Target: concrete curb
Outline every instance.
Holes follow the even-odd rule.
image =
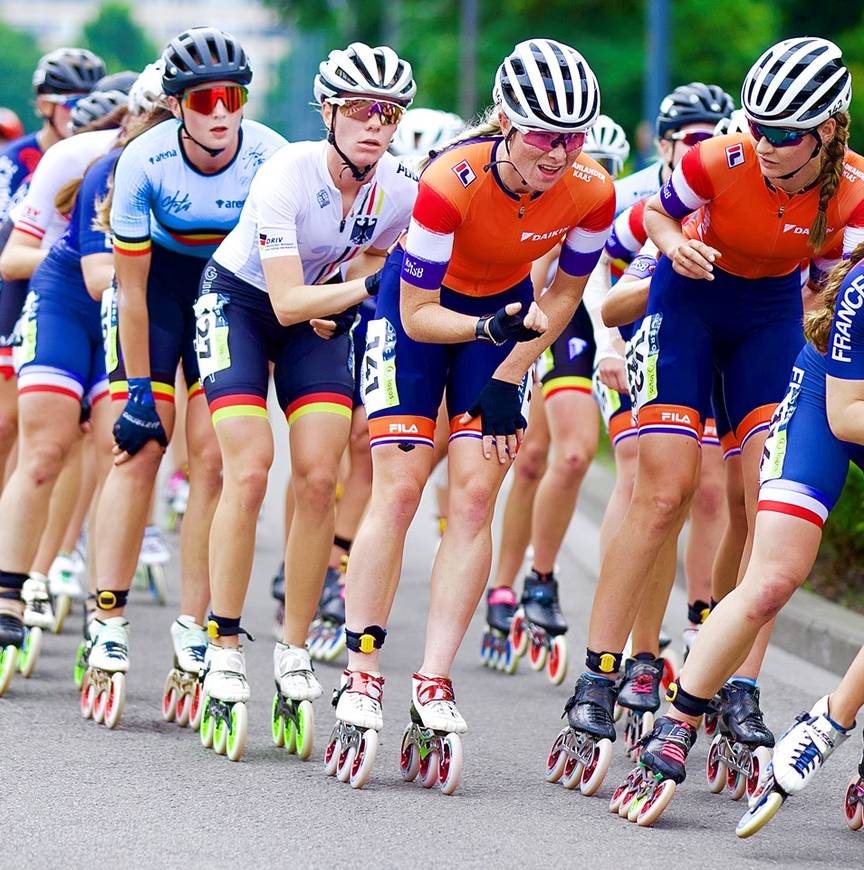
[[[772,642],[785,650],[839,675],[844,674],[849,664],[864,644],[864,615],[858,614],[803,589],[798,591],[778,616]],[[578,511],[589,520],[599,526],[613,485],[614,476],[610,469],[595,462],[587,475],[580,494]],[[683,565],[680,561],[676,584],[685,586]]]

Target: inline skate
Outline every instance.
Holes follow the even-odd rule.
[[[171,533],[177,530],[185,515],[188,506],[189,490],[189,484],[188,471],[184,469],[176,469],[167,481],[165,493],[166,507],[166,530]]]
[[[460,734],[467,732],[467,724],[456,707],[452,681],[448,678],[415,673],[412,678],[412,704],[410,712],[411,722],[403,733],[400,754],[400,766],[404,781],[412,781],[418,777],[421,785],[427,789],[439,786],[443,794],[452,795],[461,784],[463,755]]]
[[[307,643],[310,657],[315,661],[328,662],[335,661],[345,649],[345,588],[343,580],[343,570],[328,566],[316,616],[310,627]]]
[[[273,626],[273,636],[278,641],[282,640],[284,617],[285,579],[285,565],[283,560],[279,567],[271,582],[271,594],[276,602],[276,609]]]
[[[25,678],[29,678],[34,672],[41,650],[44,629],[54,629],[55,619],[51,598],[48,589],[47,579],[43,574],[32,573],[24,583],[21,593],[25,606],[23,617],[25,629],[25,639],[18,658],[18,670]]]
[[[296,753],[301,760],[309,760],[314,742],[314,714],[312,702],[323,694],[323,689],[313,672],[309,651],[304,647],[291,646],[280,642],[274,647],[274,673],[276,688],[272,711],[272,738],[277,747],[285,747],[290,755]]]
[[[844,795],[844,814],[848,827],[854,831],[860,830],[864,825],[864,756],[863,754],[857,769],[857,776],[853,777],[848,786]]]
[[[203,671],[207,644],[206,631],[190,616],[182,615],[173,622],[170,630],[174,652],[174,664],[166,678],[162,701],[162,717],[165,722],[175,721],[181,728],[189,725],[196,731],[203,711],[201,702],[202,682],[201,675]]]
[[[514,674],[518,668],[519,656],[514,655],[510,638],[511,625],[517,609],[517,601],[514,591],[509,587],[498,587],[487,590],[487,603],[486,628],[483,634],[481,649],[481,661],[483,666],[502,671],[508,674]]]
[[[335,709],[337,721],[330,734],[324,756],[325,773],[356,789],[363,788],[371,775],[378,747],[378,733],[383,726],[383,714],[382,707],[384,678],[380,673],[347,670],[343,672],[340,688],[334,691],[332,703]]]
[[[686,777],[685,765],[687,756],[696,739],[697,731],[691,724],[664,716],[657,719],[653,729],[641,742],[638,765],[616,789],[610,801],[610,811],[643,827],[651,826],[658,819],[674,796],[675,789]]]
[[[602,784],[611,763],[612,745],[616,738],[613,715],[617,689],[614,680],[585,673],[580,677],[575,686],[574,693],[565,704],[565,713],[568,718],[568,725],[558,735],[547,758],[546,781],[553,783],[560,781],[566,789],[571,790],[578,786],[582,794],[588,796],[595,794]]]
[[[721,688],[719,726],[709,749],[706,768],[706,776],[711,793],[719,794],[725,790],[732,800],[740,800],[745,794],[751,797],[758,792],[771,763],[771,752],[775,743],[773,735],[764,722],[762,713],[759,707],[759,690],[754,686],[737,682],[729,682]]]
[[[510,631],[510,641],[513,654],[519,657],[528,654],[529,662],[533,670],[540,671],[545,667],[548,678],[554,685],[559,685],[567,675],[567,647],[564,635],[569,627],[560,609],[558,594],[558,584],[553,574],[543,575],[532,569],[525,579],[520,606],[513,618]]]
[[[84,675],[87,669],[89,654],[92,647],[95,634],[95,627],[96,595],[89,594],[83,605],[82,638],[77,647],[73,675],[76,688],[80,690]]]
[[[804,789],[838,746],[847,739],[849,732],[840,728],[828,715],[828,695],[817,701],[812,710],[800,714],[778,742],[766,776],[759,790],[752,796],[749,808],[737,825],[736,833],[739,838],[746,838],[756,833],[772,819],[789,796],[796,794]],[[844,803],[847,821],[851,827],[860,805],[855,803],[855,780],[848,787]],[[850,790],[853,794],[850,805]]]
[[[640,741],[653,729],[656,713],[660,706],[660,688],[664,670],[664,660],[649,653],[640,653],[626,661],[624,674],[618,690],[617,705],[625,712],[624,739],[625,752],[634,762],[638,760]]]
[[[27,630],[23,623],[19,609],[13,605],[4,602],[20,602],[21,598],[19,592],[12,590],[0,592],[0,698],[4,695],[9,686],[17,666],[27,638]]]
[[[96,618],[90,627],[93,644],[88,656],[87,665],[81,684],[80,705],[82,718],[91,718],[98,724],[104,724],[112,730],[120,721],[125,701],[125,676],[128,669],[128,622],[123,616],[104,619]]]
[[[167,603],[167,583],[165,566],[170,561],[171,553],[157,526],[148,526],[145,532],[139,557],[139,562],[135,576],[135,585],[148,591],[156,604],[163,606]]]
[[[54,609],[55,619],[51,629],[56,634],[61,632],[66,619],[71,611],[72,602],[79,600],[83,597],[80,579],[86,569],[78,551],[72,553],[59,553],[52,563],[48,576],[48,586]]]
[[[231,761],[239,761],[244,753],[248,732],[248,714],[246,704],[250,697],[250,690],[246,675],[245,656],[242,646],[234,647],[222,647],[209,642],[205,656],[203,687],[203,707],[200,724],[200,739],[203,746],[208,749],[212,748],[219,755],[226,755]]]

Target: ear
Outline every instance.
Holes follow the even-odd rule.
[[[321,111],[322,119],[326,127],[329,129],[334,106],[330,103],[322,100],[321,107]]]
[[[834,138],[837,128],[837,124],[836,119],[832,117],[821,124],[817,129],[818,134],[824,146]]]
[[[179,100],[174,96],[167,96],[167,104],[169,109],[176,119],[180,119],[182,116],[180,104]]]
[[[499,125],[505,138],[512,128],[512,123],[503,111],[499,109],[498,116]]]

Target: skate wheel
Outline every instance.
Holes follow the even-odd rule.
[[[230,714],[230,720],[227,730],[227,738],[226,753],[229,760],[236,762],[240,760],[244,752],[247,740],[248,724],[248,713],[245,703],[240,702],[233,705]]]
[[[308,760],[312,753],[314,744],[314,709],[310,700],[304,700],[299,703],[297,710],[297,723],[295,731],[295,748],[298,758],[302,760]]]
[[[76,687],[80,689],[82,685],[84,675],[87,666],[86,661],[86,642],[81,641],[78,646],[76,653],[76,658],[73,673],[73,677]]]
[[[546,781],[552,783],[556,783],[561,779],[567,760],[567,755],[565,751],[566,739],[569,729],[565,728],[557,737],[549,753],[547,760],[545,776]]]
[[[202,694],[201,684],[196,682],[189,704],[189,727],[194,731],[198,731],[203,713]]]
[[[345,649],[345,641],[344,628],[340,628],[332,641],[328,644],[325,658],[327,662],[332,662],[339,658]]]
[[[543,641],[532,638],[528,652],[529,662],[532,669],[537,672],[541,671],[545,666],[547,658],[547,649]]]
[[[202,710],[202,714],[200,722],[200,740],[203,747],[208,749],[213,748],[215,727],[215,723],[211,708],[211,704],[209,696],[205,695],[201,704]]]
[[[420,783],[424,788],[429,789],[433,788],[438,784],[439,768],[439,753],[436,751],[432,751],[420,760],[419,779]]]
[[[625,712],[625,708],[622,707],[616,702],[614,706],[613,713],[613,718],[616,723],[621,719]]]
[[[341,752],[339,740],[332,733],[324,754],[324,768],[326,776],[334,776],[336,773],[339,759]]]
[[[749,800],[759,793],[761,789],[768,770],[771,763],[773,754],[770,748],[760,746],[753,751],[752,758],[752,772],[750,777],[747,782],[747,795]]]
[[[580,790],[583,795],[588,796],[595,794],[602,784],[610,765],[612,757],[612,745],[610,740],[602,739],[594,745],[591,761],[583,768],[580,779]]]
[[[194,693],[194,689],[192,693],[182,692],[178,695],[176,709],[175,721],[178,726],[185,727],[189,724],[190,718],[190,710]]]
[[[564,769],[560,780],[565,789],[572,790],[578,786],[581,780],[582,771],[583,765],[578,758],[568,754],[566,759]]]
[[[722,741],[722,737],[718,734],[710,745],[706,763],[706,777],[709,789],[712,793],[717,794],[721,793],[725,789],[727,778],[727,769],[722,757],[720,748]]]
[[[662,814],[672,799],[676,788],[675,782],[667,779],[658,784],[649,794],[640,807],[636,821],[637,825],[641,827],[650,827]]]
[[[54,607],[55,619],[51,630],[54,635],[61,633],[66,619],[71,609],[71,599],[66,595],[58,595],[54,601]]]
[[[718,717],[716,713],[706,713],[704,720],[704,728],[706,736],[713,737],[717,731]]]
[[[338,762],[336,770],[336,776],[339,781],[343,783],[347,783],[350,777],[352,767],[355,755],[355,748],[352,744],[346,748],[341,750],[338,757]]]
[[[147,566],[147,584],[152,597],[156,604],[160,606],[165,606],[167,599],[167,585],[164,567],[160,564]]]
[[[42,628],[35,626],[27,629],[24,644],[21,655],[18,662],[18,668],[23,677],[28,678],[33,674],[41,650],[43,633]]]
[[[743,815],[736,828],[736,835],[743,839],[751,836],[763,828],[778,812],[784,801],[783,796],[773,789],[766,792],[758,802]]]
[[[97,724],[101,724],[104,722],[105,714],[105,710],[107,702],[107,692],[103,690],[97,693],[92,715],[93,721]]]
[[[95,702],[95,688],[85,673],[82,679],[82,685],[80,695],[80,710],[82,718],[87,719],[92,718]]]
[[[639,796],[640,784],[625,784],[625,789],[621,797],[617,812],[620,818],[629,819],[629,811]]]
[[[410,725],[404,730],[400,751],[400,770],[404,781],[411,782],[417,777],[420,767],[419,751],[411,735],[414,727]]]
[[[558,635],[552,639],[551,645],[546,664],[546,671],[548,679],[555,685],[560,685],[566,677],[568,662],[568,650],[566,640],[563,635]]]
[[[511,623],[510,634],[510,640],[513,654],[518,657],[524,656],[527,650],[529,641],[529,635],[525,622],[524,615],[521,610],[517,610]]]
[[[272,708],[271,725],[273,742],[275,746],[280,748],[285,745],[285,721],[280,712],[280,699],[278,691],[274,696]]]
[[[371,775],[377,751],[378,741],[378,733],[373,729],[366,729],[360,737],[360,742],[352,762],[348,782],[353,789],[361,789],[368,781]]]
[[[746,792],[748,780],[746,776],[738,771],[734,771],[730,768],[727,768],[726,783],[726,787],[729,799],[739,802]]]
[[[441,753],[438,766],[439,786],[444,795],[452,795],[457,789],[461,782],[463,762],[463,752],[461,740],[457,734],[450,733],[441,741]]]
[[[176,714],[178,702],[178,698],[173,679],[173,672],[167,676],[162,702],[162,717],[164,721],[169,722],[174,721]]]
[[[504,650],[501,659],[501,670],[508,675],[514,675],[517,671],[519,662],[519,658],[513,651],[511,642],[508,636],[504,642]]]
[[[860,777],[856,777],[851,780],[844,795],[844,813],[848,827],[854,831],[860,830],[864,825],[864,782]]]
[[[481,664],[484,667],[488,667],[491,651],[491,639],[488,632],[484,632],[482,637],[480,654]]]
[[[227,748],[228,734],[230,729],[229,724],[221,715],[212,717],[215,719],[215,725],[213,737],[213,749],[217,755],[224,755]]]
[[[114,673],[111,677],[110,685],[107,691],[102,694],[106,697],[104,716],[104,724],[110,729],[114,729],[120,721],[125,702],[125,675],[122,673]]]
[[[635,774],[631,773],[625,781],[616,788],[610,800],[609,807],[610,812],[614,814],[618,814],[625,800],[630,801],[635,794],[632,790],[633,782]]]

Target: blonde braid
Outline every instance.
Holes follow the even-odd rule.
[[[820,353],[826,353],[828,341],[839,291],[848,273],[860,260],[864,259],[864,241],[853,250],[849,259],[843,261],[833,268],[829,275],[824,289],[820,295],[822,307],[806,315],[804,323],[804,332],[806,339],[812,343]]]
[[[843,168],[849,133],[850,115],[844,111],[833,116],[836,123],[835,135],[824,147],[824,152],[819,176],[817,180],[820,186],[820,193],[818,210],[810,229],[809,244],[812,250],[818,251],[824,243],[827,230],[827,211],[829,203],[838,188],[842,178]]]

